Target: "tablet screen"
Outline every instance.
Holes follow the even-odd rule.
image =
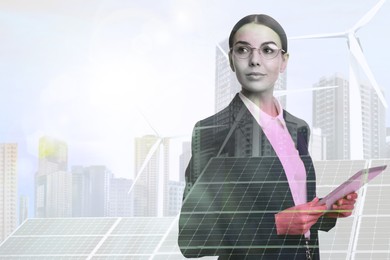
[[[325,197],[319,201],[319,205],[326,204],[329,211],[332,205],[338,200],[342,198],[348,194],[356,191],[381,173],[386,169],[387,165],[382,166],[374,167],[366,169],[363,169],[359,171],[339,186],[331,192]]]

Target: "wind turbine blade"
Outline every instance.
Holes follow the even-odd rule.
[[[334,88],[340,87],[336,85],[334,86],[329,86],[319,87],[305,88],[299,89],[281,90],[275,90],[275,96],[279,97],[280,96],[284,96],[288,94],[302,92],[311,91],[322,90]]]
[[[155,130],[157,129],[155,129],[147,118],[142,111],[139,110],[140,113],[149,126],[158,137],[160,137],[159,133]]]
[[[344,38],[348,35],[347,34],[346,32],[341,32],[337,33],[333,33],[315,34],[301,36],[289,37],[287,38],[290,40],[309,39],[315,39],[332,38]]]
[[[205,126],[195,127],[194,131],[195,130],[199,130],[213,128],[224,127],[228,125],[214,125],[212,126]]]
[[[184,135],[180,135],[168,136],[164,137],[164,139],[177,139],[187,137],[189,137],[189,135],[186,135],[182,134]]]
[[[355,24],[351,30],[351,32],[355,32],[368,23],[375,15],[382,6],[386,1],[387,0],[381,0],[369,11]]]
[[[162,138],[158,138],[156,142],[151,148],[148,153],[141,167],[137,173],[137,174],[128,192],[128,194],[130,194],[135,186],[135,185],[152,157],[159,147],[163,140]]]
[[[229,59],[228,54],[226,52],[220,45],[221,44],[217,44],[217,47],[226,58],[228,61]]]
[[[369,80],[377,95],[381,101],[384,107],[387,108],[387,103],[383,94],[377,82],[376,81],[374,76],[372,72],[367,63],[363,53],[357,40],[353,35],[350,35],[349,39],[350,51],[353,56],[356,60],[363,70],[363,71]]]

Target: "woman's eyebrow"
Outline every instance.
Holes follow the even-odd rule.
[[[237,41],[234,45],[238,44],[251,45],[251,44],[245,41]]]
[[[277,44],[273,41],[267,41],[269,42],[265,42],[261,44],[261,46],[271,44],[273,44],[277,46]]]
[[[233,45],[240,44],[252,46],[249,42],[243,41],[238,41]],[[273,44],[277,46],[277,44],[273,41],[269,41],[262,43],[260,46],[271,44]]]

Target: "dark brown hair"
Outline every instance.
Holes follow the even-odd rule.
[[[271,29],[277,33],[281,41],[282,45],[282,49],[287,53],[287,48],[288,46],[287,41],[287,37],[285,32],[281,25],[273,18],[267,15],[263,14],[253,14],[244,17],[236,23],[231,32],[229,38],[229,46],[230,50],[233,46],[233,43],[234,37],[237,31],[243,26],[251,23],[263,25],[270,28]]]

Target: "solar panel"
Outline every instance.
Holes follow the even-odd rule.
[[[320,232],[321,250],[321,259],[390,259],[390,199],[390,170],[386,169],[382,174],[369,183],[358,192],[359,196],[353,215],[345,219],[339,219],[337,225],[330,232]],[[339,175],[341,178],[340,183],[359,170],[363,168],[373,167],[383,165],[390,165],[390,160],[369,160],[365,161],[327,161],[315,162],[316,173],[318,178],[322,179],[321,185],[317,186],[318,193],[324,195],[331,190],[333,186],[340,178],[327,177],[326,175]]]
[[[6,240],[6,242],[1,246],[0,255],[12,255],[17,252],[21,255],[72,255],[76,256],[79,255],[83,255],[87,256],[93,249],[97,245],[101,238],[97,236],[50,236],[42,236],[15,237],[15,236]]]
[[[107,238],[97,252],[96,255],[144,255],[148,256],[153,252],[159,242],[162,238],[162,236],[152,235],[140,235],[136,236],[111,236]]]
[[[135,218],[105,218],[29,219],[0,245],[0,259],[24,259],[35,260],[83,259],[116,260],[132,259],[136,260],[157,259],[171,260],[185,259],[180,253],[177,242],[178,227],[177,218],[173,217],[158,218],[154,217]],[[359,191],[359,199],[353,215],[345,219],[339,219],[335,228],[328,232],[320,232],[321,260],[352,259],[390,259],[390,166],[383,173]],[[250,160],[243,164],[242,160],[227,165],[231,170],[227,171],[227,175],[213,177],[212,182],[218,183],[234,179],[239,181],[229,183],[230,194],[219,185],[211,185],[210,180],[204,179],[199,183],[204,189],[217,192],[221,197],[211,202],[222,210],[236,210],[239,203],[243,208],[251,208],[245,202],[237,200],[241,185],[246,182],[252,182],[261,185],[261,180],[253,176],[253,171],[258,169],[255,162]],[[390,165],[390,159],[385,160],[349,161],[328,161],[314,162],[316,170],[318,196],[325,195],[337,185],[362,168],[378,166],[385,164]],[[191,207],[198,210],[207,210],[210,205],[210,199],[198,193],[198,203],[192,202]],[[259,196],[253,188],[250,186],[244,191],[254,199]],[[214,168],[218,173],[227,169]],[[216,259],[216,257],[205,257],[201,259]],[[239,168],[242,170],[240,174],[235,170]],[[205,223],[211,219],[204,219]]]
[[[161,244],[160,249],[159,247],[159,252],[163,253],[180,252],[178,245],[177,237],[178,235],[178,224],[176,220],[172,225],[172,227],[166,237]],[[181,252],[180,255],[181,257]]]
[[[360,228],[359,233],[359,237],[357,245],[358,251],[368,251],[366,250],[375,251],[389,251],[390,240],[390,236],[388,228],[384,228],[390,226],[390,216],[363,216],[362,219]]]
[[[177,229],[170,230],[177,225],[177,218],[171,217],[158,218],[154,217],[146,217],[144,218],[73,218],[63,219],[59,218],[49,219],[29,219],[20,227],[6,240],[0,246],[0,259],[10,259],[14,258],[21,259],[91,259],[150,259],[151,257],[160,255],[166,259],[184,259],[177,246]]]
[[[127,235],[136,234],[147,235],[149,234],[162,235],[166,232],[167,228],[172,222],[173,218],[160,218],[148,217],[150,218],[144,217],[146,218],[123,218],[115,228],[112,232],[113,235],[122,235],[126,234]]]
[[[362,160],[348,161],[336,160],[334,161],[318,161],[314,162],[316,173],[317,187],[325,186],[328,187],[336,187],[358,171],[365,167],[366,161]],[[329,188],[328,192],[333,190]]]
[[[277,253],[286,254],[290,252],[294,254],[305,254],[304,245],[300,246],[301,240],[304,240],[303,236],[291,236],[285,239],[281,238],[276,234],[273,215],[294,205],[288,182],[279,158],[275,157],[223,157],[221,158],[212,158],[189,192],[182,207],[180,223],[182,227],[180,237],[181,248],[190,256],[196,256],[206,254],[226,255],[249,254],[260,254],[265,250],[272,252],[275,248]],[[302,159],[306,167],[312,167],[310,158],[304,156]],[[312,182],[307,188],[312,190]]]
[[[51,219],[36,219],[28,221],[18,229],[15,233],[16,236],[31,235],[101,235],[105,234],[108,230],[115,222],[116,218],[55,218]]]

